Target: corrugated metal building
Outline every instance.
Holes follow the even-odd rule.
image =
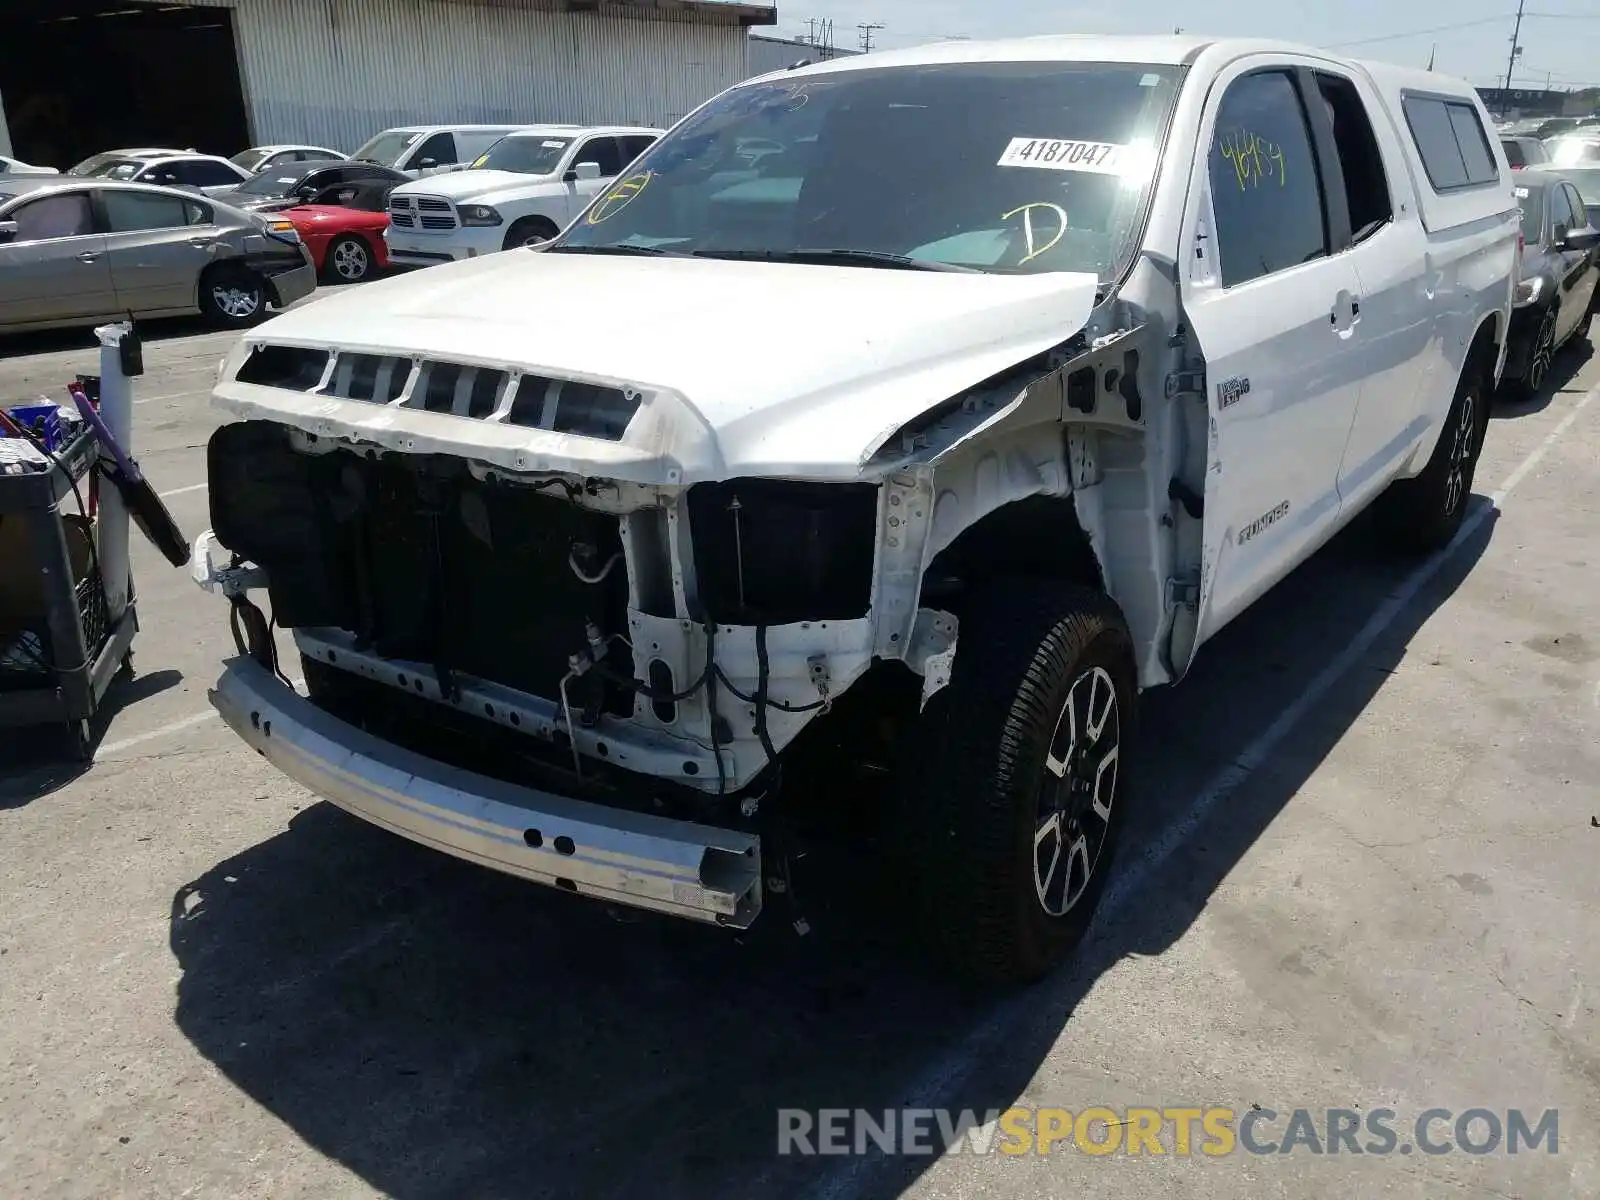
[[[752,34],[749,38],[749,51],[748,72],[751,77],[773,71],[786,69],[802,61],[816,62],[834,58],[855,55],[858,51],[829,47],[820,47],[804,41],[775,38]]]
[[[118,145],[191,145],[226,154],[252,143],[307,142],[351,151],[383,127],[408,123],[603,122],[668,125],[718,91],[748,76],[748,28],[777,21],[772,3],[711,0],[131,0],[30,0],[27,17],[8,16],[0,50],[0,90],[18,155],[26,158],[32,126],[49,124],[51,144],[75,138],[75,127],[96,126],[98,141],[82,153]],[[74,76],[96,91],[92,107],[63,93]],[[222,134],[217,109],[240,110]],[[197,71],[184,90],[173,79]],[[236,135],[239,146],[214,145]]]

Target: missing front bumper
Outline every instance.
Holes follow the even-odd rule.
[[[544,884],[625,905],[742,929],[754,922],[762,905],[760,841],[755,835],[597,805],[509,784],[445,765],[373,737],[325,713],[251,659],[231,659],[209,697],[232,730],[288,776],[351,814],[447,854]]]

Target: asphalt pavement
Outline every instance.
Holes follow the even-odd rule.
[[[1023,994],[996,998],[943,983],[902,952],[880,903],[816,899],[808,938],[778,920],[749,937],[620,913],[449,860],[322,805],[241,746],[211,713],[204,693],[232,649],[224,607],[136,538],[137,676],[115,688],[92,766],[65,763],[44,736],[0,735],[0,1180],[17,1197],[831,1197],[1541,1197],[1600,1196],[1600,539],[1600,370],[1585,344],[1564,354],[1545,393],[1494,413],[1466,529],[1450,553],[1420,566],[1384,557],[1359,522],[1204,649],[1188,681],[1147,697],[1131,834],[1093,937],[1072,969]],[[1395,1149],[1317,1153],[1302,1136],[1289,1152],[1091,1153],[1068,1141],[1044,1153],[858,1154],[778,1155],[780,1110],[946,1108],[983,1114],[1015,1107],[1071,1111],[1187,1108],[1257,1113],[1253,1147],[1283,1143],[1293,1110],[1394,1111]],[[137,393],[135,454],[189,536],[206,527],[207,388],[232,338],[180,323],[151,327]],[[1455,1139],[1454,1116],[1475,1108],[1559,1119],[1557,1146],[1434,1153],[1411,1137],[1419,1113],[1448,1109],[1435,1136]],[[0,397],[23,397],[96,367],[92,336],[82,333],[0,340]]]

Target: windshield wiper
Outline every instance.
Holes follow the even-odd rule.
[[[578,245],[565,244],[549,247],[546,252],[554,252],[598,254],[683,257],[682,252],[669,250],[661,247],[638,245],[617,244],[613,245]]]
[[[696,257],[793,263],[861,265],[897,269],[960,273],[982,273],[978,268],[950,263],[921,259],[883,251],[843,248],[797,248],[783,251],[734,249],[724,250],[698,250],[692,252]]]

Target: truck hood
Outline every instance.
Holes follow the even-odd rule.
[[[494,193],[525,189],[554,182],[554,176],[481,169],[460,171],[425,177],[414,182],[399,185],[394,192],[403,195],[427,195],[442,196],[455,201],[480,201]]]
[[[1016,275],[921,272],[875,268],[552,253],[518,249],[384,280],[291,310],[248,333],[235,355],[262,341],[496,365],[531,374],[637,389],[645,405],[618,442],[424,412],[286,393],[231,382],[235,361],[216,393],[223,408],[328,434],[353,426],[351,437],[392,431],[408,447],[500,460],[502,451],[520,465],[598,474],[645,483],[681,483],[746,474],[847,478],[896,430],[929,409],[1074,336],[1091,316],[1098,284],[1095,275],[1075,273]]]

